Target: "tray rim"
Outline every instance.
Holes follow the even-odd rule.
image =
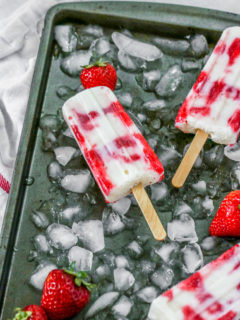
[[[176,13],[187,20],[193,16],[197,17],[195,24],[191,23],[191,28],[200,28],[208,31],[210,27],[203,23],[201,16],[210,21],[214,18],[221,21],[221,20],[238,25],[240,24],[240,15],[228,12],[210,9],[174,4],[151,2],[129,1],[83,1],[79,3],[73,2],[57,4],[50,8],[47,13],[44,20],[44,25],[40,42],[32,80],[30,92],[19,145],[16,160],[13,171],[11,188],[6,207],[0,237],[0,313],[2,310],[2,305],[5,295],[5,291],[10,273],[8,267],[10,267],[18,232],[18,224],[20,217],[23,200],[19,200],[20,196],[25,194],[26,185],[23,182],[26,177],[30,167],[33,151],[28,149],[32,140],[35,140],[36,134],[32,136],[32,130],[34,130],[35,121],[34,114],[37,109],[36,107],[42,99],[40,94],[45,91],[46,85],[45,81],[48,75],[50,62],[48,58],[50,55],[53,36],[52,29],[57,18],[64,13],[70,14],[72,12],[93,12],[94,6],[99,8],[105,5],[111,9],[118,7],[136,6],[141,7],[154,7],[161,10],[162,13],[168,13],[168,15],[173,17]],[[97,12],[97,14],[110,15],[114,17],[121,17],[119,13],[109,11]],[[177,22],[167,23],[168,25],[181,26],[188,26],[190,25]],[[158,22],[166,23],[160,16]],[[127,18],[134,18],[132,15]],[[223,30],[218,28],[216,31]]]

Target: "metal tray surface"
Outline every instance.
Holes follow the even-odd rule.
[[[165,36],[173,38],[182,38],[187,35],[198,33],[204,34],[208,40],[210,49],[214,46],[222,31],[227,27],[240,24],[240,17],[233,14],[198,8],[165,4],[132,2],[99,2],[88,2],[60,4],[50,9],[46,17],[42,38],[37,61],[17,159],[3,228],[0,241],[0,272],[1,276],[0,293],[1,319],[11,318],[14,307],[40,302],[40,293],[29,286],[29,276],[35,268],[35,263],[28,261],[29,253],[33,248],[31,239],[41,231],[37,230],[30,219],[31,211],[38,208],[47,200],[58,197],[61,203],[61,194],[54,189],[47,176],[47,166],[54,159],[53,152],[42,152],[42,132],[39,126],[41,116],[48,114],[56,115],[64,102],[56,94],[56,89],[61,85],[66,85],[75,89],[80,85],[79,78],[69,77],[60,70],[59,63],[60,59],[53,55],[56,48],[53,37],[53,29],[55,25],[65,23],[77,25],[99,24],[108,32],[127,28],[139,39],[150,41],[153,36]],[[154,204],[165,226],[172,218],[172,208],[175,196],[186,200],[186,193],[190,192],[190,182],[197,182],[201,177],[210,184],[213,176],[207,176],[214,169],[209,169],[205,172],[198,169],[192,179],[186,187],[180,190],[170,189],[171,201],[167,204]],[[133,231],[118,234],[106,242],[107,250],[118,251],[120,246],[123,247],[136,238]],[[196,79],[199,70],[189,74],[185,81],[184,87],[177,97],[173,98],[170,104],[175,107],[175,112]],[[151,238],[137,207],[133,205],[132,215],[140,224],[139,230],[147,239],[147,244],[141,238],[143,245],[149,248],[156,244]],[[233,239],[224,239],[219,245],[218,249],[210,254],[204,254],[204,264],[215,258],[237,241]],[[212,216],[195,220],[199,243],[207,234],[208,226]],[[119,70],[120,79],[129,85],[128,91],[137,96],[140,91],[136,89],[135,74],[130,76],[123,71]],[[101,214],[105,204],[97,188],[95,187],[96,196],[91,217],[101,219]],[[231,185],[227,184],[214,199],[214,213],[225,194],[231,190]],[[224,172],[218,179],[224,179],[224,174],[235,165],[231,161],[224,159],[219,171]],[[166,167],[166,180],[170,187],[170,179],[180,160],[179,158],[176,163]],[[177,132],[182,142],[178,146],[182,150],[185,144],[191,141],[191,135],[187,135]],[[168,57],[166,61],[168,66],[181,60],[177,57]],[[154,93],[143,93],[142,99],[151,97]],[[208,142],[206,151],[215,146]],[[141,319],[137,316],[130,315],[130,319]],[[73,319],[83,319],[83,313]],[[77,160],[72,168],[78,168]],[[173,284],[184,276],[180,275]],[[145,305],[142,310],[146,313],[147,308]],[[166,68],[163,64],[162,70],[164,73]]]

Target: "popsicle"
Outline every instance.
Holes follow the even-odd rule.
[[[157,240],[161,240],[165,238],[166,234],[156,212],[144,189],[145,186],[161,181],[164,176],[164,170],[162,165],[158,158],[138,129],[121,105],[114,94],[108,87],[102,86],[98,86],[83,91],[77,94],[66,101],[62,109],[64,118],[71,130],[83,154],[106,201],[107,202],[114,202],[127,195],[132,191],[147,221],[154,236]]]
[[[172,181],[174,187],[181,187],[184,183],[198,155],[205,143],[208,137],[218,144],[233,144],[237,141],[240,131],[240,27],[232,27],[224,30],[216,46],[194,85],[180,108],[175,123],[176,127],[186,133],[196,133],[195,137],[192,143],[184,157]]]
[[[151,305],[148,316],[148,320],[240,320],[240,246],[237,244],[218,258],[205,266],[199,271],[170,289],[154,300]]]

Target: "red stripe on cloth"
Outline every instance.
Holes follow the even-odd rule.
[[[1,188],[7,193],[9,193],[11,185],[10,184],[0,173],[0,188]]]

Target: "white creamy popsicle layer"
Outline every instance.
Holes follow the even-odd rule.
[[[232,144],[236,142],[240,132],[240,27],[232,27],[224,30],[221,37],[193,87],[186,98],[178,113],[175,124],[177,128],[186,133],[196,133],[197,130],[200,129],[209,134],[210,138],[217,143],[224,144]]]
[[[164,171],[161,163],[136,126],[121,105],[112,91],[108,87],[100,86],[85,90],[77,94],[65,102],[62,109],[64,118],[71,130],[107,202],[113,202],[129,194],[132,188],[140,183],[146,186],[161,181],[164,176]]]
[[[240,320],[240,246],[236,245],[217,259],[213,261],[187,279],[181,282],[157,298],[152,302],[148,316],[150,320]]]

